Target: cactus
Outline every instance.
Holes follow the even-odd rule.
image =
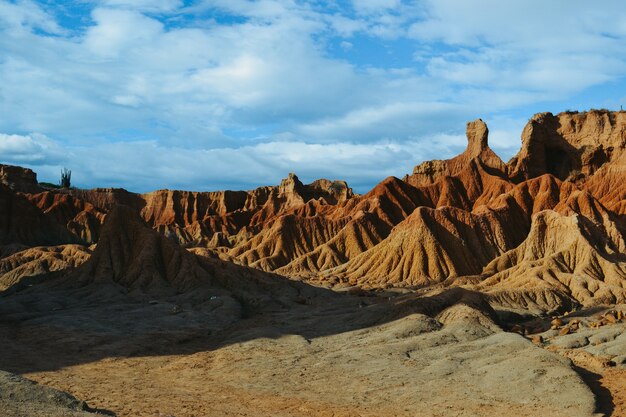
[[[64,168],[61,172],[60,186],[63,188],[70,188],[71,184],[71,170],[66,169],[68,168]]]

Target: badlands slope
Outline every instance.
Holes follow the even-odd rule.
[[[537,114],[523,128],[521,150],[506,164],[488,146],[488,128],[480,119],[467,124],[468,149],[453,159],[424,162],[403,178],[388,177],[363,196],[355,194],[346,182],[321,179],[305,185],[292,173],[278,185],[247,191],[192,192],[166,189],[138,195],[121,189],[57,190],[38,185],[34,171],[18,167],[0,166],[0,338],[0,368],[71,394],[72,413],[102,412],[121,416],[276,415],[524,415],[585,416],[600,412],[619,415],[615,393],[598,389],[571,359],[570,350],[547,349],[582,324],[550,323],[555,315],[594,313],[626,301],[626,224],[626,112],[591,111],[585,113]],[[0,381],[0,408],[10,415],[37,415],[26,407],[57,407],[37,400],[46,387],[27,383],[9,374]],[[616,359],[626,354],[626,346],[592,350],[588,354]],[[75,407],[75,397],[90,405]],[[21,395],[7,394],[18,385]],[[531,344],[532,332],[543,335]],[[601,326],[621,326],[617,320]]]

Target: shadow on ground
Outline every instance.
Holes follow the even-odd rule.
[[[601,384],[601,375],[590,371],[577,365],[573,365],[573,369],[578,373],[583,380],[589,387],[595,396],[596,398],[596,412],[601,413],[606,417],[612,416],[614,411],[615,406],[613,402],[613,399],[610,391]]]
[[[56,277],[46,281],[40,277],[28,280],[26,285],[0,293],[0,339],[8,342],[0,344],[0,369],[20,374],[54,370],[81,363],[88,363],[109,357],[122,357],[191,354],[259,338],[278,338],[285,335],[300,335],[308,340],[378,325],[416,313],[434,316],[448,307],[460,303],[472,306],[495,318],[495,314],[481,294],[458,288],[447,289],[435,296],[421,297],[415,294],[393,297],[353,295],[340,293],[271,275],[268,282],[242,293],[218,291],[213,287],[201,287],[186,293],[159,297],[109,284],[93,284],[78,286]]]

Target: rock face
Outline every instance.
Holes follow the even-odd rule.
[[[103,225],[100,239],[93,253],[88,259],[76,263],[76,269],[63,278],[63,282],[73,285],[115,285],[127,291],[158,296],[168,296],[187,293],[198,296],[203,303],[207,289],[214,296],[219,296],[221,302],[229,305],[228,314],[238,315],[242,303],[249,309],[272,303],[292,302],[295,298],[304,294],[315,297],[315,290],[298,282],[286,282],[283,278],[278,279],[274,275],[221,260],[197,255],[149,227],[134,209],[120,204],[109,212]]]
[[[145,226],[136,212],[127,206],[118,205],[108,215],[102,229],[102,233],[96,249],[90,260],[75,272],[82,282],[111,282],[130,289],[138,289],[148,292],[166,292],[171,289],[179,291],[185,291],[204,283],[208,284],[212,281],[209,273],[203,268],[196,257],[165,237]]]
[[[139,195],[116,189],[57,191],[21,194],[3,186],[0,203],[21,208],[2,211],[0,234],[7,254],[35,245],[71,243],[71,239],[84,244],[99,243],[90,265],[92,272],[133,288],[168,286],[181,291],[211,279],[179,250],[177,243],[224,265],[239,265],[331,286],[361,286],[366,288],[417,287],[432,285],[470,285],[489,295],[492,303],[512,307],[551,310],[561,303],[589,305],[624,301],[626,202],[626,112],[591,111],[584,113],[538,114],[531,118],[521,135],[522,146],[518,154],[506,164],[488,147],[488,126],[480,119],[467,124],[468,145],[464,152],[449,160],[423,162],[402,180],[390,176],[364,195],[355,195],[345,182],[321,179],[305,185],[292,173],[279,184],[248,191],[193,192],[165,190]],[[117,247],[134,247],[127,259],[113,256]],[[118,204],[127,205],[126,214],[109,220]],[[161,234],[137,228],[132,216]],[[33,220],[23,227],[16,227],[21,216]],[[165,267],[165,273],[151,270],[153,262]]]
[[[47,245],[53,245],[67,243],[74,243],[76,240],[69,231],[49,218],[24,195],[15,191],[4,185],[0,185],[0,245],[19,244],[28,246]]]
[[[0,259],[0,291],[3,291],[13,286],[18,284],[27,278],[41,276],[54,271],[60,271],[65,270],[79,266],[89,258],[91,253],[88,248],[75,244],[73,245],[67,245],[47,247],[38,247],[26,249]]]
[[[485,168],[494,173],[502,173],[506,172],[506,166],[501,160],[488,146],[488,129],[486,124],[480,119],[467,123],[466,133],[468,140],[468,144],[466,150],[458,156],[449,160],[441,160],[427,161],[415,167],[412,175],[404,177],[405,181],[415,186],[424,186],[432,184],[442,177],[449,176],[456,176],[469,165],[470,161],[476,161]]]
[[[77,399],[70,394],[37,384],[32,381],[11,373],[0,371],[0,385],[2,389],[0,393],[0,408],[5,416],[55,417],[86,417],[102,415],[95,410],[91,410],[85,402]]]
[[[27,195],[27,198],[33,203],[49,218],[56,223],[63,226],[77,239],[82,242],[89,244],[97,242],[99,236],[100,226],[104,219],[106,213],[103,209],[99,209],[87,201],[77,198],[66,192],[54,192],[46,191],[41,193]]]
[[[17,166],[5,165],[0,164],[0,183],[15,191],[31,193],[41,190],[37,181],[37,176],[35,172],[30,169]]]
[[[548,173],[562,180],[569,178],[576,179],[581,176],[590,176],[606,163],[614,161],[621,157],[626,146],[626,112],[591,111],[584,113],[562,113],[555,116],[550,113],[540,113],[532,117],[522,132],[522,148],[509,164],[512,179],[519,181]]]

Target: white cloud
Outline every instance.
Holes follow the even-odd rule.
[[[142,136],[172,139],[181,131],[187,134],[178,140],[220,144],[227,132],[265,129],[265,135],[318,133],[303,140],[320,140],[320,132],[327,131],[329,140],[337,136],[377,138],[387,120],[392,123],[382,137],[412,137],[416,132],[439,129],[447,116],[441,111],[433,121],[430,106],[460,107],[490,111],[538,101],[555,94],[561,97],[618,77],[624,71],[623,44],[600,34],[601,15],[565,11],[549,6],[534,20],[531,8],[516,6],[511,11],[497,2],[481,1],[469,9],[465,2],[441,1],[410,5],[394,0],[363,0],[353,3],[356,10],[372,12],[362,17],[351,16],[340,9],[326,13],[315,5],[287,0],[214,0],[183,8],[179,1],[139,2],[108,0],[92,11],[93,24],[83,33],[53,38],[33,33],[4,33],[0,45],[8,58],[0,63],[0,74],[7,84],[2,90],[2,110],[7,116],[0,124],[4,131],[42,131],[58,137],[113,136],[142,127]],[[408,68],[364,67],[333,57],[324,50],[324,38],[336,35],[355,37],[360,33],[387,39],[403,35],[409,28],[421,44],[436,41],[463,45],[444,53],[430,47],[430,55],[421,56],[426,72]],[[168,27],[155,17],[146,15],[148,5],[162,11],[190,14],[217,10],[248,18],[225,24],[192,19],[188,27]],[[562,15],[570,19],[585,15],[567,29],[568,39],[560,38],[549,22]],[[17,8],[25,14],[34,4],[0,2],[3,6]],[[576,42],[578,53],[571,47],[552,49],[558,40]],[[40,21],[55,22],[42,9],[37,8]],[[538,28],[548,27],[549,37],[537,39]],[[352,131],[333,135],[330,129],[334,126]],[[342,40],[344,49],[355,44],[355,40]],[[458,118],[448,123],[455,130]],[[618,37],[620,30],[607,30]]]
[[[462,106],[437,102],[416,102],[399,102],[373,107],[358,109],[338,118],[332,118],[300,126],[296,132],[305,137],[310,137],[322,142],[329,142],[341,140],[368,142],[383,138],[386,139],[401,140],[408,137],[431,135],[439,131],[456,130],[462,130],[463,120],[467,118],[470,111]]]
[[[115,7],[138,10],[149,12],[169,12],[178,9],[183,6],[183,1],[179,0],[102,0],[102,5],[111,7]]]
[[[13,163],[17,160],[38,172],[39,181],[57,182],[61,167],[72,169],[74,184],[79,187],[101,187],[118,186],[141,192],[162,188],[204,190],[229,189],[246,189],[258,186],[276,184],[290,172],[296,172],[305,183],[319,178],[344,179],[359,192],[367,192],[372,185],[390,175],[401,176],[412,171],[413,165],[425,159],[450,157],[465,147],[466,141],[463,135],[437,135],[407,142],[387,141],[365,144],[343,142],[319,144],[296,141],[274,141],[236,148],[192,149],[160,145],[154,141],[102,143],[91,146],[65,146],[44,136],[35,134],[22,136],[0,134],[0,163]]]
[[[11,30],[29,30],[34,28],[39,29],[52,34],[60,34],[64,32],[54,19],[50,16],[38,5],[35,2],[27,0],[19,0],[14,3],[4,1],[0,2],[0,28],[7,27]]]
[[[402,4],[400,0],[352,0],[353,7],[358,13],[362,13],[366,14],[371,13],[379,13],[384,12],[398,7]]]
[[[436,55],[427,59],[429,73],[460,86],[482,86],[492,89],[526,90],[536,92],[539,97],[552,94],[561,97],[607,81],[619,79],[626,69],[626,47],[623,26],[626,21],[626,13],[615,13],[622,3],[615,1],[606,2],[601,9],[582,1],[567,2],[557,1],[546,3],[537,0],[513,3],[490,0],[467,2],[452,0],[426,0],[428,17],[412,24],[409,29],[409,36],[422,42],[443,42],[456,48],[450,52]]]
[[[515,108],[544,110],[542,102],[554,103],[604,83],[621,81],[626,69],[626,14],[616,0],[602,7],[583,1],[528,2],[511,4],[493,0],[471,2],[447,0],[408,2],[397,0],[355,0],[352,4],[287,0],[206,0],[186,5],[178,0],[105,0],[97,2],[77,27],[60,27],[53,2],[43,6],[31,1],[0,2],[0,131],[24,134],[0,144],[3,159],[15,163],[85,164],[81,170],[91,184],[106,185],[103,180],[125,181],[142,189],[152,188],[171,177],[181,177],[180,185],[206,187],[201,174],[185,174],[186,167],[214,167],[215,189],[253,181],[274,182],[299,163],[305,173],[354,178],[356,182],[376,181],[392,171],[398,176],[431,153],[420,144],[439,137],[434,157],[451,156],[467,120],[505,114]],[[491,131],[495,147],[506,153],[518,145],[519,127],[497,120]],[[42,132],[57,139],[54,145],[67,151],[67,156],[60,154],[24,132]],[[219,170],[237,173],[228,163],[253,167],[229,178],[218,175]],[[395,50],[407,60],[389,63],[385,50]],[[107,155],[119,164],[107,167],[93,155]],[[376,160],[368,174],[358,166],[361,157],[364,165]],[[136,164],[124,155],[138,156],[143,151],[147,155]],[[353,151],[353,158],[336,159]],[[167,167],[167,176],[157,167]],[[325,157],[315,160],[313,152]]]
[[[112,59],[125,52],[132,53],[132,48],[142,48],[151,43],[163,30],[163,25],[158,21],[135,11],[110,9],[99,9],[92,11],[92,17],[96,24],[88,29],[83,42],[87,50],[92,56]]]
[[[12,135],[0,133],[0,159],[8,163],[26,163],[30,164],[51,163],[55,163],[62,158],[62,153],[58,144],[45,136],[40,134],[22,135]]]

